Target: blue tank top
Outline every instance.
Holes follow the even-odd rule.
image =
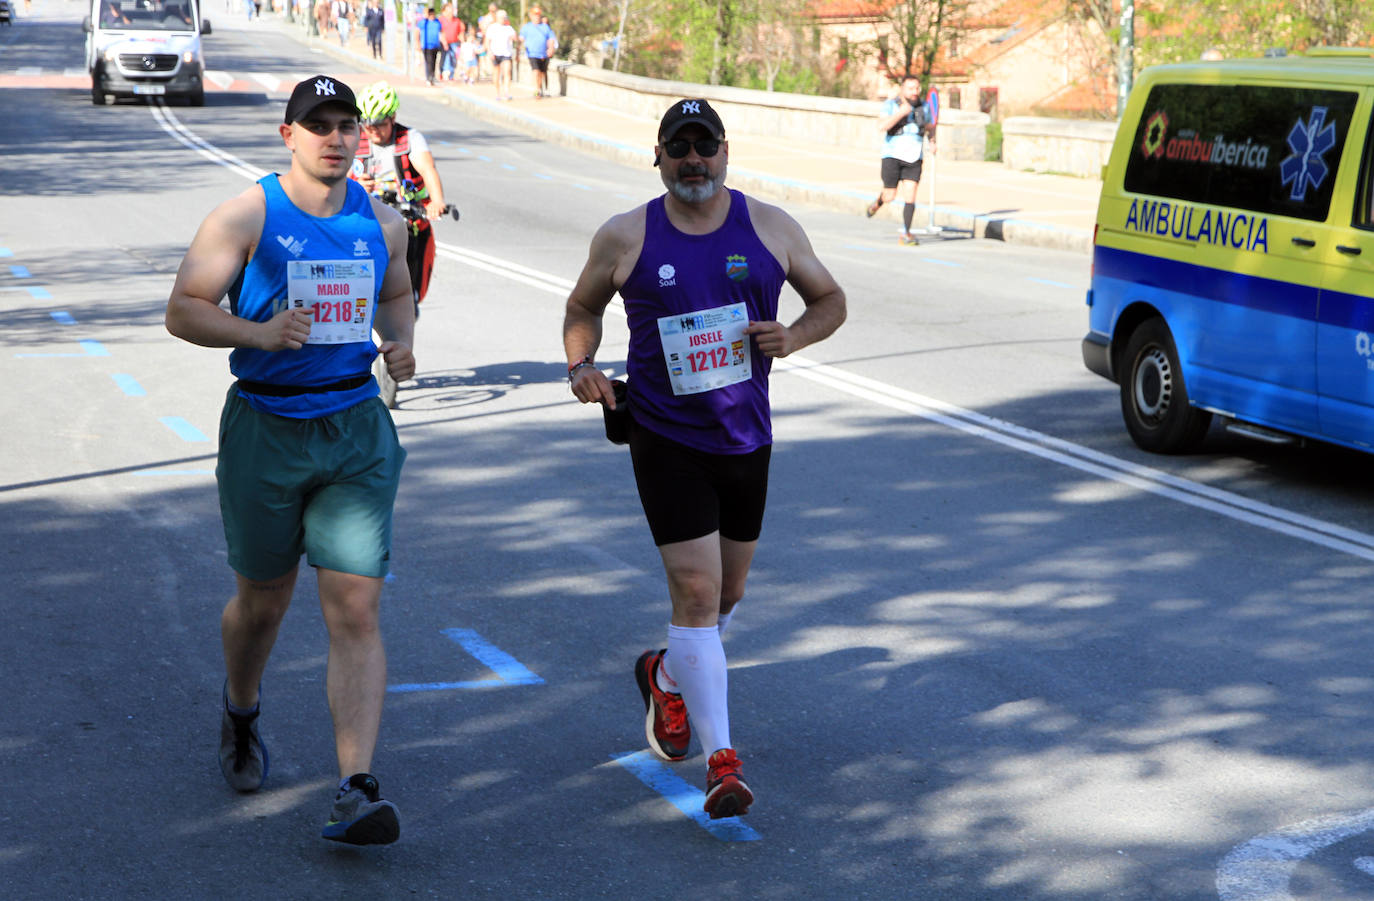
[[[693,235],[681,232],[668,220],[662,196],[647,203],[643,249],[621,291],[630,331],[627,367],[631,411],[637,423],[671,440],[710,453],[737,454],[750,452],[772,443],[768,381],[771,360],[759,351],[750,336],[736,336],[741,316],[750,321],[775,321],[785,272],[754,231],[744,194],[730,190],[731,205],[725,223],[711,234]],[[717,387],[706,387],[716,372],[728,381],[748,363],[749,377]]]
[[[305,297],[302,308],[315,310],[312,339],[328,337],[332,343],[308,343],[298,350],[271,352],[241,347],[230,352],[230,371],[239,379],[281,386],[321,386],[364,375],[367,380],[354,388],[281,397],[238,391],[255,409],[291,418],[316,418],[346,409],[377,395],[379,389],[369,373],[377,351],[370,328],[389,258],[385,240],[366,191],[357,183],[348,179],[344,208],[332,217],[320,218],[304,213],[290,201],[274,173],[259,180],[266,199],[266,216],[255,252],[229,294],[231,313],[256,322],[269,321],[287,302],[287,298]]]

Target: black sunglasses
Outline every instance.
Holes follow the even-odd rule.
[[[714,138],[705,138],[693,142],[683,139],[676,139],[665,142],[662,146],[664,151],[670,158],[679,159],[685,158],[691,148],[702,158],[709,158],[715,156],[721,145],[721,141]]]

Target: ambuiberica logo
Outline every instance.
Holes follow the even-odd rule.
[[[1209,136],[1199,129],[1180,129],[1173,135],[1169,135],[1169,117],[1165,110],[1157,110],[1148,119],[1140,150],[1145,159],[1164,159],[1174,162],[1193,163],[1256,170],[1262,170],[1268,165],[1269,147],[1249,137],[1232,139],[1222,133]]]

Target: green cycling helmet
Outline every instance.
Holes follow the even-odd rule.
[[[358,107],[361,114],[361,121],[365,124],[373,124],[396,115],[399,109],[399,97],[393,88],[385,81],[379,81],[365,87],[357,99]]]

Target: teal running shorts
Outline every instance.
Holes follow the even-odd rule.
[[[388,409],[376,396],[343,411],[315,419],[294,419],[258,411],[231,386],[222,412],[216,473],[230,567],[252,581],[269,581],[294,570],[303,552],[311,566],[381,579],[388,573],[394,501],[406,452],[401,446]]]

